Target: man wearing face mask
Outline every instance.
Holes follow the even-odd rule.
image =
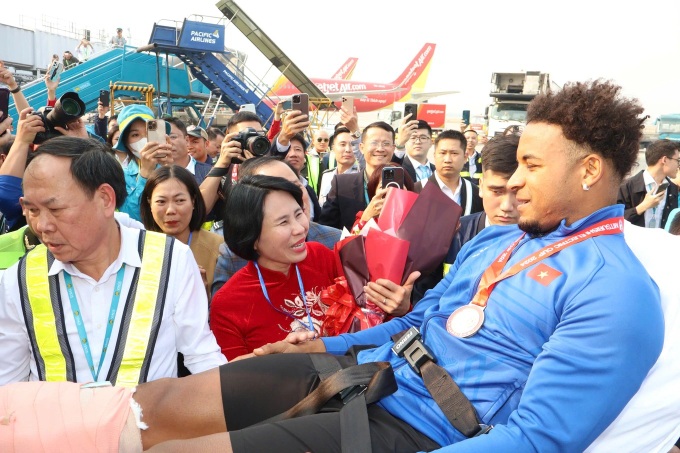
[[[144,105],[128,105],[122,109],[118,117],[118,122],[121,133],[119,140],[114,149],[123,167],[127,192],[127,197],[120,210],[136,220],[141,221],[139,205],[141,195],[147,180],[157,165],[169,165],[173,164],[172,145],[168,143],[149,142],[147,138],[146,129],[147,122],[154,119],[153,111]],[[126,155],[125,159],[121,160],[121,155]]]

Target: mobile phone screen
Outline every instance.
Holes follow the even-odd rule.
[[[108,107],[110,103],[109,100],[109,91],[107,90],[100,90],[100,93],[99,100],[102,104],[104,107]]]
[[[8,116],[10,91],[6,88],[0,88],[0,110],[2,113],[0,116],[0,122],[4,121]]]

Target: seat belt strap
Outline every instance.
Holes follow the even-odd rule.
[[[367,409],[367,405],[396,392],[397,386],[391,366],[388,362],[374,362],[352,366],[343,369],[335,357],[329,354],[308,354],[322,381],[317,388],[292,408],[261,423],[270,423],[301,416],[313,414],[319,412],[329,400],[337,396],[342,400],[344,407],[340,410],[341,446],[342,453],[371,453],[371,440]]]
[[[477,436],[489,432],[493,427],[482,424],[473,406],[469,400],[462,392],[448,372],[442,367],[436,364],[436,359],[422,341],[420,333],[416,327],[412,327],[406,331],[392,336],[394,343],[392,350],[397,356],[405,358],[414,371],[422,376],[425,386],[452,426],[468,438]]]

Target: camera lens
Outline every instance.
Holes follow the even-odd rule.
[[[78,102],[72,99],[62,99],[61,105],[65,113],[72,116],[77,116],[81,115],[81,111]]]
[[[298,95],[294,95],[292,99],[293,99],[293,102],[298,103],[300,102],[300,96]]]
[[[269,141],[263,137],[251,137],[248,141],[248,147],[253,155],[258,156],[263,156],[269,151],[270,145]]]

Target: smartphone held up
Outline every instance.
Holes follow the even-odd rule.
[[[382,170],[381,182],[382,188],[395,187],[395,188],[404,189],[404,169],[401,167],[393,166],[388,167],[384,167]]]
[[[305,115],[309,116],[309,98],[307,93],[300,93],[292,96],[292,110],[297,110],[301,111]]]
[[[159,119],[154,120],[147,121],[147,142],[156,142],[160,144],[166,144],[166,121]],[[155,156],[157,158],[164,158],[168,154],[160,153]]]
[[[9,106],[9,102],[10,90],[7,88],[0,88],[0,123],[6,120],[8,116]],[[5,134],[10,132],[7,130],[0,135],[0,136]]]

